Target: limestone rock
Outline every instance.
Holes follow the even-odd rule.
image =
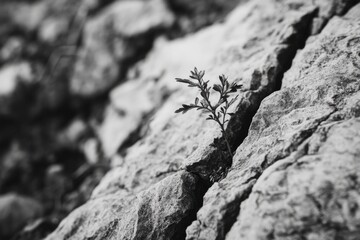
[[[185,235],[185,228],[191,218],[199,203],[197,194],[201,192],[201,186],[197,177],[187,172],[180,172],[167,178],[148,189],[136,195],[130,195],[125,198],[116,194],[111,194],[91,201],[75,211],[61,223],[57,230],[48,237],[47,240],[56,239],[84,239],[88,238],[101,239],[183,239]]]
[[[224,239],[237,217],[239,218],[226,239],[335,239],[342,234],[349,237],[343,239],[356,239],[357,233],[351,231],[358,221],[355,216],[349,223],[333,220],[342,214],[332,213],[334,207],[322,205],[319,195],[321,187],[331,186],[341,178],[352,175],[347,169],[358,169],[354,155],[345,151],[341,161],[349,162],[350,166],[338,167],[337,149],[330,150],[328,146],[325,154],[321,147],[339,144],[340,149],[344,142],[343,137],[349,131],[351,141],[357,142],[358,120],[347,120],[359,117],[358,107],[359,99],[359,82],[357,78],[360,70],[357,64],[358,56],[352,54],[358,51],[359,46],[355,44],[359,30],[359,5],[351,10],[344,18],[333,17],[319,36],[313,36],[308,40],[304,49],[298,53],[289,71],[285,74],[281,90],[274,93],[263,101],[251,124],[248,136],[237,150],[233,165],[225,178],[212,186],[204,196],[204,204],[197,214],[198,219],[187,229],[188,239]],[[332,188],[332,201],[338,201],[349,206],[354,202],[351,197],[342,196],[344,189],[350,188],[350,183],[345,180],[344,185]],[[265,170],[279,160],[291,163],[288,170]],[[334,165],[334,174],[326,173],[327,163],[329,168]],[[259,177],[263,179],[269,179],[269,183],[259,182],[252,188]],[[260,222],[249,215],[265,217]],[[324,207],[329,210],[324,210],[328,216],[320,217]],[[308,141],[321,142],[306,145]],[[300,230],[313,225],[306,231]],[[328,128],[334,125],[334,131]],[[249,201],[242,202],[248,198],[250,193]],[[303,199],[306,203],[299,204]],[[318,174],[318,178],[313,177]]]
[[[0,196],[0,238],[6,238],[10,237],[19,230],[23,227],[30,221],[35,219],[43,214],[43,210],[41,205],[36,201],[30,198],[20,196],[16,194],[8,194]]]
[[[98,17],[90,20],[86,23],[84,35],[84,43],[79,55],[75,68],[74,76],[72,77],[70,87],[73,94],[85,97],[89,97],[103,93],[113,87],[116,82],[124,76],[127,65],[146,49],[152,45],[152,39],[158,32],[170,27],[175,19],[162,0],[142,1],[138,0],[136,1],[121,1],[113,3],[100,13]]]

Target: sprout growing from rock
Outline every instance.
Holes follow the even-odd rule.
[[[229,120],[225,117],[228,115],[232,117],[233,113],[228,113],[229,107],[236,101],[238,96],[230,97],[230,94],[236,92],[243,87],[234,82],[230,84],[227,79],[224,75],[219,75],[220,84],[213,84],[212,89],[220,94],[218,100],[214,105],[210,100],[210,95],[211,87],[208,85],[209,81],[204,81],[203,78],[205,74],[205,71],[199,71],[195,67],[193,72],[192,70],[189,79],[176,78],[177,82],[188,84],[188,87],[194,87],[200,89],[200,98],[198,97],[195,98],[194,103],[188,104],[182,104],[182,107],[176,110],[175,113],[185,113],[188,111],[193,109],[202,111],[203,112],[209,114],[206,120],[212,120],[216,122],[219,126],[224,137],[228,151],[231,157],[233,155],[231,149],[226,131],[225,130],[225,125]]]

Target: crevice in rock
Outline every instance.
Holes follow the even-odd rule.
[[[298,49],[304,47],[307,39],[310,35],[312,20],[317,16],[317,10],[307,15],[298,23],[294,25],[296,33],[293,37],[289,38],[287,42],[288,48],[281,53],[278,57],[279,64],[280,66],[277,72],[270,71],[269,74],[273,74],[273,85],[261,86],[254,90],[249,90],[250,94],[241,101],[234,114],[231,118],[227,126],[226,130],[232,150],[235,151],[241,144],[247,136],[250,125],[254,116],[258,110],[263,99],[275,91],[280,89],[283,76],[285,72],[289,69]],[[206,159],[207,166],[204,166],[204,162],[202,161],[195,163],[187,168],[187,170],[193,173],[197,173],[211,184],[225,178],[228,170],[232,164],[232,158],[226,151],[224,136],[219,139],[214,139],[213,146],[217,146],[217,150],[213,151]]]
[[[301,151],[301,157],[302,156],[306,155],[307,151],[307,145],[302,146],[317,130],[323,122],[325,122],[334,114],[339,110],[335,107],[333,111],[329,114],[323,118],[319,120],[315,127],[312,128],[307,131],[301,141],[296,143],[296,146],[293,144],[285,156],[281,156],[281,158],[276,158],[270,163],[266,157],[265,157],[264,161],[261,165],[261,167],[258,171],[255,178],[253,178],[255,182],[247,190],[246,194],[243,194],[241,199],[236,199],[236,201],[232,202],[230,206],[234,205],[239,206],[236,208],[230,207],[231,211],[228,212],[234,217],[229,216],[230,221],[228,222],[228,226],[225,227],[226,230],[224,236],[229,232],[232,226],[236,222],[237,217],[240,213],[240,207],[243,202],[250,196],[253,187],[256,182],[265,170],[269,167],[274,163],[283,159],[289,156],[294,152]],[[297,45],[302,48],[295,49],[292,52],[292,59],[294,58],[297,50],[302,49],[305,45],[307,38],[311,36],[311,32],[309,30],[308,35],[303,35],[303,44]],[[281,84],[283,77],[284,73],[291,67],[291,63],[288,66],[279,78],[278,82],[279,84],[276,89],[276,91],[281,89]],[[347,11],[351,9],[351,8],[354,4],[348,7],[346,11],[343,12],[345,15]],[[320,31],[327,26],[325,23],[320,30]],[[303,152],[300,148],[303,147]],[[331,18],[326,21],[327,23]]]
[[[312,20],[316,13],[311,14],[308,18],[293,27],[300,33],[289,43],[289,48],[278,57],[279,62],[282,67],[275,77],[275,86],[266,88],[261,87],[254,91],[249,98],[239,104],[234,116],[232,116],[226,129],[231,147],[234,152],[238,148],[247,136],[250,125],[254,116],[258,110],[262,100],[273,92],[280,89],[284,73],[291,67],[291,63],[295,56],[298,49],[303,48],[307,39],[310,34],[310,28]],[[200,166],[196,164],[187,169],[188,171],[199,176],[207,182],[208,188],[214,183],[226,177],[228,170],[232,164],[232,157],[226,154],[225,140],[222,136],[220,139],[215,139],[213,145],[216,146],[220,146],[207,158],[209,158],[206,162],[211,166],[206,166],[206,171]],[[236,219],[240,211],[240,203],[247,199],[251,192],[253,184],[248,188],[247,188],[242,196],[231,203],[226,214],[225,215],[227,220],[224,227],[224,237],[229,230],[230,230]],[[256,179],[260,177],[261,173],[258,170],[253,178]],[[209,168],[211,173],[208,176]],[[193,220],[197,220],[196,216]]]
[[[333,112],[326,116],[317,123],[315,127],[306,132],[306,136],[299,142],[294,146],[291,147],[291,151],[288,152],[286,156],[282,156],[281,158],[275,159],[270,163],[265,155],[264,161],[261,164],[260,168],[250,170],[255,174],[247,180],[244,184],[249,184],[241,196],[235,199],[230,203],[228,204],[225,215],[227,221],[225,222],[224,233],[223,238],[219,238],[218,240],[223,240],[232,227],[236,221],[240,213],[241,204],[246,201],[252,192],[253,187],[264,171],[274,163],[288,157],[293,153],[300,151],[300,155],[295,157],[299,158],[299,157],[306,155],[307,149],[306,141],[314,134],[322,123],[327,121],[336,111],[335,109]]]
[[[282,67],[280,72],[278,72],[275,78],[275,84],[273,88],[269,87],[268,89],[258,89],[253,96],[256,100],[253,104],[248,106],[244,105],[239,105],[234,117],[232,117],[226,130],[230,138],[230,142],[232,150],[236,150],[248,135],[248,131],[253,117],[256,113],[263,99],[272,93],[281,89],[283,79],[285,72],[291,68],[293,59],[295,58],[297,51],[304,48],[307,40],[312,34],[312,25],[315,18],[319,17],[319,8],[307,19],[305,19],[294,26],[298,34],[297,34],[286,43],[290,46],[278,56],[278,61]],[[240,213],[240,209],[241,203],[245,201],[251,194],[253,186],[265,170],[275,162],[285,158],[292,153],[297,151],[300,146],[309,139],[322,123],[328,120],[337,110],[335,107],[334,111],[319,121],[317,125],[305,134],[304,138],[289,150],[287,156],[276,159],[270,163],[266,158],[259,169],[254,169],[255,175],[247,180],[249,183],[252,179],[254,182],[247,187],[241,197],[234,199],[234,201],[228,204],[228,209],[224,215],[226,219],[224,229],[223,235],[216,240],[225,239],[226,235],[230,230]],[[225,159],[221,159],[221,163],[231,163],[218,171],[213,168],[210,176],[204,176],[205,171],[203,171],[199,174],[197,170],[203,170],[192,165],[188,170],[193,173],[196,172],[202,177],[209,181],[210,186],[214,183],[226,177],[227,171],[232,165],[232,160]],[[210,158],[209,162],[218,161],[219,154],[214,154],[223,151],[219,148]],[[352,2],[341,15],[345,14],[349,10],[356,4],[356,2]],[[327,23],[332,18],[329,18],[324,25],[320,28],[319,32],[323,30]],[[220,139],[215,139],[215,141],[220,141],[224,146],[224,140],[223,137]],[[213,145],[219,145],[219,142]],[[220,156],[224,156],[222,153]]]
[[[253,187],[254,183],[250,185],[252,186],[246,189],[245,190],[238,200],[233,202],[228,205],[228,208],[224,216],[224,217],[227,221],[224,222],[224,237],[228,233],[235,222],[240,212],[240,206],[239,201],[240,203],[244,201],[248,198],[252,191],[252,187]],[[256,181],[260,176],[262,174],[258,171],[256,171],[256,175],[249,179],[248,178],[248,182],[251,182],[252,180]]]
[[[209,188],[211,186],[200,177],[195,174],[193,175],[197,176],[199,182],[197,188],[195,193],[194,191],[194,198],[196,199],[195,206],[192,210],[188,215],[187,217],[183,218],[181,222],[177,224],[176,231],[173,240],[184,240],[186,237],[186,230],[189,225],[195,220],[197,219],[197,213],[199,209],[203,206],[203,197]]]

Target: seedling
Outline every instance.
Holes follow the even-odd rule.
[[[219,126],[224,137],[229,155],[233,156],[229,142],[228,136],[225,130],[225,125],[229,120],[227,116],[228,115],[231,117],[234,113],[228,113],[229,107],[236,101],[238,96],[230,97],[230,94],[236,92],[243,87],[234,82],[230,84],[227,79],[224,75],[219,75],[220,84],[214,84],[212,87],[213,90],[219,93],[218,101],[214,104],[210,102],[210,95],[211,87],[208,86],[209,81],[204,81],[203,78],[206,71],[199,71],[195,67],[193,72],[192,70],[189,79],[176,78],[177,82],[188,84],[188,87],[197,87],[200,91],[200,99],[196,96],[194,103],[188,104],[182,104],[182,107],[176,110],[175,113],[185,113],[188,111],[193,109],[202,111],[203,112],[209,114],[206,120],[212,120],[216,122]]]

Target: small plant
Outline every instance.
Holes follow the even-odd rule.
[[[206,71],[200,71],[196,68],[194,68],[194,71],[191,71],[190,79],[186,79],[176,78],[177,82],[188,84],[188,87],[197,87],[200,91],[201,100],[196,96],[194,103],[188,104],[182,104],[182,107],[176,110],[175,113],[185,113],[190,110],[194,109],[202,111],[209,114],[206,120],[212,120],[216,122],[219,126],[224,137],[229,154],[232,156],[232,153],[227,134],[225,130],[225,125],[229,120],[225,117],[228,115],[232,117],[233,113],[228,113],[229,108],[236,100],[238,96],[230,98],[230,94],[237,92],[237,90],[242,88],[242,85],[238,85],[237,83],[229,83],[227,79],[224,75],[219,75],[220,84],[214,84],[212,87],[213,90],[219,93],[218,101],[214,104],[210,102],[210,93],[211,87],[207,86],[209,81],[204,81],[203,78]]]

